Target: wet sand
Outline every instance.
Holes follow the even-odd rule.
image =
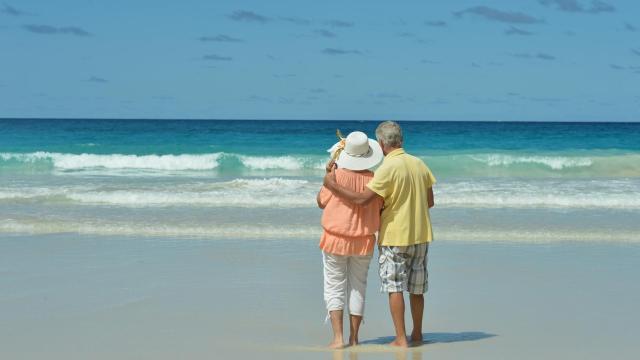
[[[285,240],[233,239],[221,240],[114,237],[96,237],[62,234],[42,236],[2,236],[0,247],[0,359],[227,359],[445,359],[558,358],[567,359],[636,358],[639,350],[636,335],[640,317],[640,284],[637,280],[640,251],[638,244],[590,243],[527,244],[453,241],[436,241],[430,249],[430,290],[425,301],[425,345],[400,352],[385,345],[393,333],[385,296],[379,292],[376,264],[372,263],[369,278],[367,308],[360,337],[363,345],[339,351],[329,351],[323,346],[330,341],[330,326],[324,323],[320,254],[315,241],[289,239]]]

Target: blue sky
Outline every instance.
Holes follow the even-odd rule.
[[[232,1],[64,0],[50,1],[14,0],[0,3],[0,117],[196,118],[227,119],[349,119],[552,121],[640,121],[640,2],[584,0],[465,1]]]

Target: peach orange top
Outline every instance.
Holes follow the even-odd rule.
[[[351,204],[333,194],[329,189],[322,187],[319,197],[320,203],[325,206],[322,217],[321,224],[324,229],[319,246],[325,252],[338,255],[372,255],[375,244],[375,233],[379,230],[381,209],[384,201],[378,197],[364,206]],[[336,169],[336,180],[338,184],[357,192],[364,192],[367,184],[373,177],[373,173],[369,171],[365,172],[357,172],[344,169]]]

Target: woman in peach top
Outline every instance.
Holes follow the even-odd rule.
[[[358,344],[358,330],[363,317],[368,268],[372,257],[376,239],[375,234],[379,228],[382,199],[373,201],[364,206],[352,205],[333,195],[327,188],[322,187],[317,197],[318,207],[324,209],[321,222],[324,231],[321,237],[320,246],[323,252],[324,278],[324,298],[333,329],[334,337],[330,345],[331,348],[343,348],[343,311],[346,303],[348,303],[350,317],[350,328],[349,345]],[[369,169],[379,164],[383,157],[382,151],[377,141],[369,139],[363,132],[352,132],[343,140],[334,145],[330,150],[337,166],[336,177],[338,183],[357,192],[363,192],[367,184],[374,175]],[[327,166],[334,166],[332,162]]]

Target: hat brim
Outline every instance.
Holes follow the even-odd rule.
[[[376,140],[368,139],[369,145],[371,150],[366,156],[353,156],[348,154],[344,151],[341,152],[336,162],[339,168],[343,168],[351,170],[363,170],[370,169],[378,165],[384,157],[382,149]],[[335,144],[327,151],[333,155],[340,143],[340,142]]]

